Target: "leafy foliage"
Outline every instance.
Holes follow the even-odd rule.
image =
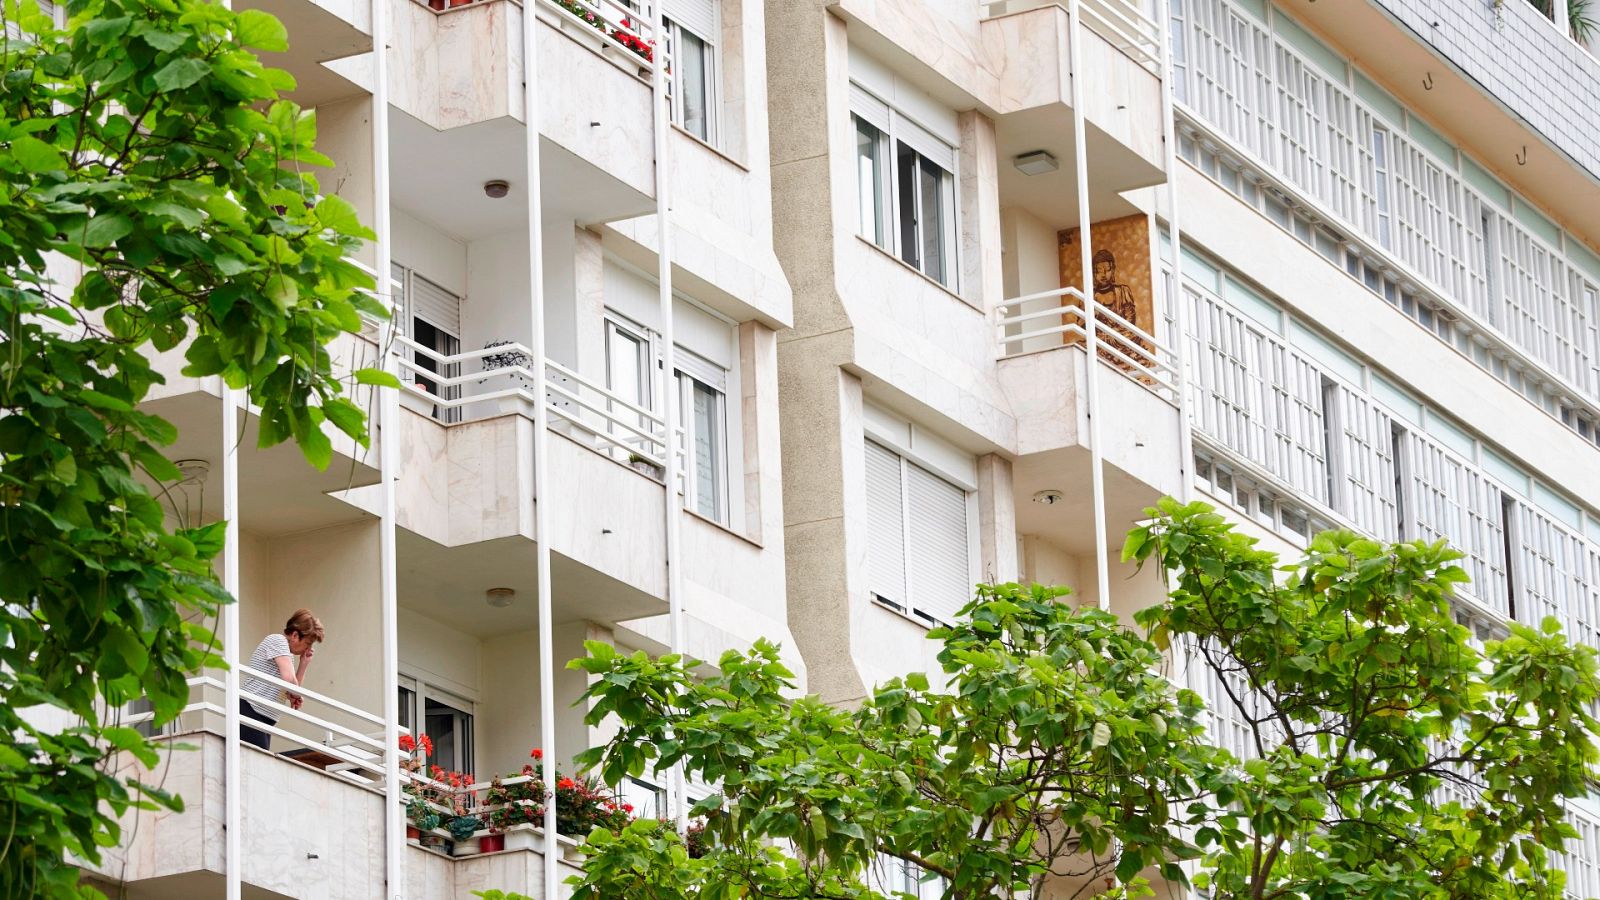
[[[108,724],[104,713],[142,695],[152,701],[158,723],[172,718],[189,699],[185,676],[219,662],[203,619],[230,600],[211,573],[223,526],[171,529],[146,483],[178,481],[179,473],[159,449],[176,438],[172,425],[138,408],[160,378],[148,356],[182,347],[189,376],[219,376],[259,405],[262,445],[296,439],[311,462],[326,467],[332,455],[325,423],[365,443],[365,418],[333,373],[325,343],[382,309],[356,289],[373,285],[345,256],[367,237],[348,201],[322,195],[305,166],[329,162],[313,150],[315,118],[276,97],[292,80],[261,65],[250,49],[285,50],[285,30],[272,16],[195,0],[72,0],[67,28],[59,31],[31,0],[5,0],[3,17],[23,35],[0,43],[0,450],[0,731],[0,817],[8,831],[0,856],[0,896],[77,896],[75,859],[91,860],[119,838],[115,817],[131,806],[180,808],[180,799],[109,769],[118,749],[151,766],[156,749],[135,729]]]
[[[984,585],[957,625],[932,631],[950,688],[937,691],[921,673],[890,681],[852,712],[810,698],[784,699],[792,685],[772,643],[759,642],[750,654],[724,654],[718,675],[699,681],[680,657],[619,656],[607,644],[589,643],[589,657],[572,663],[594,676],[590,721],[617,716],[616,737],[578,760],[598,765],[606,782],[682,762],[688,772],[723,789],[693,810],[705,819],[706,855],[692,860],[679,837],[652,821],[634,822],[618,837],[594,831],[580,897],[712,898],[753,896],[880,897],[868,881],[885,856],[908,862],[948,884],[951,897],[984,897],[1036,890],[1050,876],[1133,880],[1146,866],[1181,880],[1177,861],[1199,855],[1182,837],[1173,813],[1200,796],[1196,775],[1208,770],[1212,751],[1198,740],[1200,707],[1194,694],[1175,692],[1160,672],[1160,651],[1100,610],[1078,610],[1059,602],[1060,589]]]
[[[571,665],[592,675],[590,722],[615,717],[614,738],[583,756],[608,782],[681,763],[690,775],[722,788],[693,811],[706,820],[704,855],[692,854],[669,824],[640,819],[618,833],[593,831],[576,899],[712,900],[760,897],[881,898],[873,872],[886,857],[914,864],[949,898],[1138,895],[1152,877],[1187,886],[1181,861],[1194,861],[1198,882],[1218,898],[1560,898],[1563,875],[1548,868],[1548,853],[1574,832],[1564,821],[1564,801],[1583,794],[1596,775],[1595,652],[1568,644],[1549,624],[1538,632],[1513,624],[1509,638],[1477,648],[1450,615],[1450,593],[1465,577],[1443,544],[1380,545],[1340,531],[1318,537],[1305,560],[1283,568],[1207,506],[1166,501],[1127,540],[1126,558],[1160,565],[1172,579],[1170,599],[1137,615],[1148,640],[1099,610],[1075,610],[1060,602],[1061,588],[983,585],[954,626],[933,630],[948,687],[935,690],[921,674],[887,682],[856,710],[835,709],[812,698],[785,699],[792,683],[769,642],[722,658],[718,675],[697,679],[691,659],[622,654],[599,642]],[[1229,717],[1246,723],[1254,750],[1243,760],[1209,744],[1199,695],[1174,688],[1163,673],[1164,651],[1179,640],[1233,688]]]
[[[1565,821],[1564,801],[1584,795],[1596,776],[1596,653],[1587,647],[1569,645],[1551,618],[1538,631],[1512,623],[1507,638],[1477,648],[1449,611],[1452,587],[1468,579],[1444,542],[1383,545],[1342,530],[1315,538],[1304,560],[1284,568],[1203,503],[1183,506],[1168,500],[1128,537],[1124,557],[1157,563],[1174,575],[1169,602],[1137,614],[1159,644],[1180,637],[1226,685],[1228,714],[1244,724],[1252,758],[1227,767],[1214,787],[1213,802],[1192,808],[1197,841],[1207,852],[1205,880],[1220,897],[1561,897],[1562,873],[1547,870],[1548,853],[1576,834]]]

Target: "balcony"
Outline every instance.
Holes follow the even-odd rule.
[[[258,52],[265,64],[288,71],[295,79],[297,87],[286,95],[305,108],[313,107],[362,93],[360,87],[324,64],[371,52],[371,4],[363,0],[240,0],[235,9],[256,9],[277,16],[289,33],[289,45],[286,53]]]
[[[333,497],[333,493],[377,482],[378,438],[374,430],[371,446],[364,448],[327,423],[323,426],[333,448],[333,460],[324,471],[313,468],[293,441],[258,449],[259,413],[240,393],[238,400],[239,501],[252,529],[267,534],[280,534],[348,522],[360,517]],[[184,345],[156,356],[151,364],[167,381],[154,387],[140,409],[170,421],[177,429],[178,439],[163,451],[169,460],[189,462],[190,479],[179,485],[153,485],[189,521],[215,521],[222,518],[220,480],[226,439],[222,432],[222,383],[217,376],[199,379],[182,375]],[[357,369],[379,366],[379,352],[372,338],[342,332],[327,348],[337,377],[347,377]],[[372,416],[375,409],[372,389],[355,385],[350,399]]]
[[[1147,331],[1072,287],[1021,296],[991,311],[999,353],[999,376],[1017,421],[1018,455],[1013,474],[1018,532],[1043,536],[1060,548],[1077,553],[1093,553],[1093,535],[1082,530],[1081,523],[1093,520],[1088,392],[1091,364],[1098,382],[1099,408],[1105,411],[1098,428],[1104,462],[1107,529],[1114,546],[1128,526],[1161,496],[1181,492],[1177,354]],[[1091,330],[1098,344],[1098,359],[1091,362],[1086,346]],[[1048,502],[1038,499],[1047,490],[1058,495]]]
[[[382,788],[340,771],[268,753],[247,746],[240,748],[242,773],[242,878],[247,895],[381,900],[392,895],[384,890],[385,832]],[[193,749],[165,748],[156,771],[164,773],[164,787],[186,799],[184,813],[130,813],[123,821],[126,844],[108,850],[89,880],[112,895],[137,900],[206,900],[222,895],[225,881],[223,739],[219,729],[174,734],[170,743]],[[447,846],[425,847],[415,839],[404,850],[405,896],[470,900],[473,891],[494,888],[534,895],[542,884],[543,832],[522,827],[508,832],[504,851],[453,856]],[[575,841],[562,836],[561,879],[581,873]],[[149,778],[150,773],[123,757],[123,775]]]

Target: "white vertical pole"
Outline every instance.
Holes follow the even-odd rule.
[[[223,587],[233,600],[222,613],[225,672],[224,822],[225,900],[242,900],[242,781],[240,744],[239,613],[240,598],[237,447],[237,391],[221,383],[221,414],[223,487],[222,510],[225,526]],[[232,10],[231,0],[220,0],[224,9]]]
[[[670,113],[666,76],[668,42],[662,8],[663,2],[651,2],[651,38],[655,42],[652,71],[656,212],[658,255],[658,299],[663,349],[661,386],[662,400],[655,407],[665,420],[665,527],[666,587],[669,610],[670,652],[684,653],[683,614],[680,585],[679,536],[682,503],[678,500],[679,466],[677,430],[679,398],[675,375],[675,329],[673,308],[668,149],[667,142]],[[675,765],[671,776],[672,812],[679,833],[687,830],[686,784],[682,764]]]
[[[398,680],[397,522],[396,481],[398,477],[400,412],[398,390],[380,388],[378,440],[381,491],[380,504],[380,619],[383,666],[385,841],[386,895],[395,900],[406,896],[404,861],[405,835],[400,778]],[[393,293],[390,192],[387,5],[370,0],[373,51],[373,86],[371,114],[376,286],[380,299],[388,298],[391,315],[382,346],[382,366],[385,373],[399,375],[393,348],[404,311],[398,308]]]
[[[224,657],[227,667],[225,675],[225,709],[224,785],[225,891],[227,900],[240,900],[242,893],[242,782],[240,736],[240,687],[239,668],[241,664],[239,612],[240,578],[238,476],[238,448],[237,409],[240,393],[224,384],[221,392],[222,482],[222,514],[226,522],[223,564],[223,587],[234,601],[223,609],[223,633]]]
[[[530,281],[531,340],[530,351],[535,379],[533,454],[535,556],[537,586],[540,743],[544,752],[543,775],[546,801],[544,809],[543,897],[552,900],[558,897],[560,848],[557,839],[556,798],[556,766],[553,623],[547,463],[548,425],[544,295],[542,253],[542,204],[540,162],[540,108],[537,86],[537,18],[531,4],[523,6],[525,152],[528,217],[528,269]]]
[[[1069,51],[1071,59],[1071,88],[1078,215],[1080,226],[1080,260],[1082,275],[1084,324],[1087,356],[1087,392],[1097,580],[1099,606],[1103,611],[1110,608],[1108,544],[1105,504],[1099,387],[1098,328],[1094,299],[1092,256],[1092,228],[1088,180],[1087,131],[1083,109],[1084,59],[1081,48],[1081,0],[1069,0]]]
[[[1570,26],[1569,0],[1551,0],[1551,18],[1553,22],[1563,35],[1574,38]]]
[[[1170,237],[1172,274],[1168,299],[1172,310],[1173,334],[1167,337],[1176,354],[1180,451],[1181,481],[1179,500],[1186,503],[1193,499],[1194,485],[1193,434],[1189,408],[1188,314],[1182,288],[1181,232],[1180,228],[1177,155],[1178,134],[1176,125],[1173,80],[1177,75],[1172,56],[1171,11],[1163,0],[1157,6],[1157,15],[1160,21],[1162,90],[1162,124],[1165,131],[1164,161]]]

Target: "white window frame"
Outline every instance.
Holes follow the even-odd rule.
[[[720,41],[713,35],[702,34],[699,30],[683,25],[667,15],[664,19],[668,35],[670,60],[678,60],[678,50],[684,46],[682,35],[687,33],[705,45],[706,51],[704,58],[705,72],[706,135],[702,137],[689,129],[685,116],[683,91],[679,88],[678,79],[683,67],[677,65],[668,82],[672,122],[692,136],[714,147],[720,146],[720,109],[721,101],[720,78],[722,58]],[[718,2],[714,29],[720,33],[720,4]]]
[[[426,705],[429,698],[448,705],[464,717],[468,726],[467,734],[457,733],[456,744],[452,749],[457,763],[456,771],[475,774],[476,732],[477,722],[476,701],[448,688],[429,682],[426,677],[402,670],[397,680],[397,688],[411,692],[410,704],[401,703],[400,716],[409,720],[409,727],[404,729],[416,739],[426,734]],[[435,763],[432,756],[427,761],[430,766]]]
[[[638,381],[634,405],[646,409],[654,409],[653,400],[658,389],[656,375],[659,357],[659,338],[655,331],[607,307],[603,313],[605,368],[605,387],[612,393],[628,398],[613,382],[613,356],[622,340],[636,345]],[[624,444],[636,445],[642,440],[631,433],[608,424],[614,436]],[[608,411],[619,419],[633,414],[607,400]],[[622,458],[622,445],[610,444],[609,451],[614,458]],[[644,421],[637,421],[630,423],[643,430],[648,430]]]
[[[872,127],[879,132],[878,153],[882,163],[874,202],[881,198],[886,204],[881,218],[884,233],[881,240],[862,233],[859,226],[865,217],[867,197],[859,196],[862,179],[858,176],[858,234],[949,290],[958,291],[960,215],[956,186],[959,180],[959,148],[946,141],[853,80],[850,92],[850,107],[852,115],[852,141],[857,137],[856,119]],[[941,172],[940,195],[945,208],[938,224],[943,253],[942,264],[937,272],[929,271],[928,262],[922,254],[926,224],[924,220],[920,190],[913,190],[910,198],[902,196],[900,153],[901,145],[911,151],[918,163],[925,162]],[[916,264],[906,259],[907,249],[901,236],[902,214],[908,205],[917,239]],[[912,172],[912,184],[917,185],[918,172]]]
[[[393,278],[400,286],[397,307],[400,311],[399,332],[407,338],[416,341],[416,320],[420,320],[454,342],[454,348],[430,348],[446,356],[460,353],[464,345],[460,315],[463,297],[401,262],[393,261],[391,265]],[[436,321],[435,317],[421,313],[415,308],[416,286],[418,281],[425,282],[433,288],[451,297],[456,306],[457,321],[453,324]],[[432,413],[435,418],[447,423],[460,421],[461,409],[436,405]],[[449,400],[458,399],[461,395],[460,385],[440,386],[439,398]],[[437,374],[442,378],[459,377],[462,367],[457,363],[445,365]],[[409,362],[416,363],[416,352],[402,347],[401,352]],[[407,377],[426,378],[423,376],[407,373]]]
[[[726,526],[729,518],[729,471],[730,461],[727,404],[728,372],[719,366],[680,346],[675,355],[676,380],[679,393],[679,427],[683,432],[683,463],[680,469],[681,489],[685,509]],[[695,464],[695,450],[698,445],[697,421],[694,412],[694,390],[697,383],[716,395],[716,407],[713,412],[715,433],[713,440],[721,443],[716,449],[717,459],[713,467],[715,509],[710,513],[700,509],[697,502],[699,483],[698,468]]]

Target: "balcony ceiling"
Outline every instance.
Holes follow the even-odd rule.
[[[1090,454],[1086,448],[1068,448],[1020,457],[1013,465],[1013,490],[1018,533],[1038,535],[1070,553],[1092,556],[1095,551],[1091,479]],[[1142,511],[1159,499],[1159,491],[1107,462],[1105,469],[1105,485],[1108,543],[1113,558],[1119,552],[1127,532],[1142,515]],[[1033,501],[1034,494],[1046,490],[1056,490],[1062,492],[1062,499],[1048,506]]]
[[[533,542],[522,537],[508,537],[447,548],[404,529],[398,529],[397,540],[399,604],[480,638],[531,629],[538,623],[536,547]],[[552,558],[552,592],[555,624],[582,620],[612,622],[665,612],[665,605],[658,599],[556,552]],[[486,601],[486,590],[504,586],[516,591],[510,607],[491,608]]]
[[[1078,217],[1074,154],[1075,137],[1070,109],[1059,106],[1047,106],[1002,116],[995,125],[1000,198],[1001,206],[1021,208],[1058,229],[1078,226]],[[1089,124],[1088,157],[1091,217],[1096,221],[1132,214],[1140,211],[1120,194],[1126,191],[1161,183],[1164,174],[1097,128]],[[1012,163],[1016,156],[1038,150],[1049,151],[1060,164],[1056,171],[1034,176],[1025,175]]]
[[[367,450],[370,465],[336,453],[327,471],[319,471],[307,462],[298,446],[291,441],[266,449],[257,449],[259,419],[253,414],[241,415],[239,501],[244,522],[251,532],[266,535],[284,534],[360,520],[368,516],[354,506],[327,495],[332,491],[376,482],[376,450]],[[165,418],[177,428],[178,440],[162,450],[169,460],[198,459],[211,465],[203,484],[172,487],[165,494],[164,505],[176,510],[192,525],[222,520],[222,465],[224,446],[221,430],[221,400],[215,395],[202,390],[143,403],[142,410]]]
[[[528,208],[524,124],[507,117],[440,132],[397,109],[391,109],[391,178],[392,204],[464,242],[525,228]],[[653,201],[546,138],[541,140],[542,205],[546,220],[569,220],[585,226],[653,212]],[[482,185],[491,180],[506,180],[512,188],[507,196],[497,200],[486,197]]]

